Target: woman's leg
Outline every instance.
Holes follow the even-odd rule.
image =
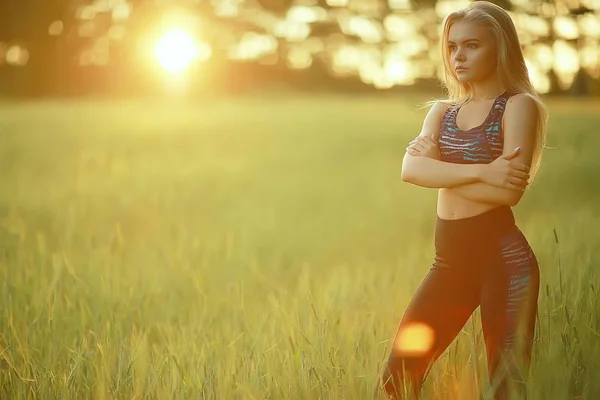
[[[399,326],[383,376],[383,386],[387,394],[394,399],[404,399],[405,388],[409,388],[413,397],[417,397],[429,366],[439,357],[457,335],[479,304],[480,296],[480,279],[462,266],[451,267],[438,256],[436,261],[411,301]]]
[[[539,287],[539,270],[536,258],[526,239],[519,229],[517,229],[501,238],[497,260],[490,265],[485,266],[486,271],[483,277],[481,299],[481,312],[483,332],[486,344],[488,364],[491,384],[496,388],[495,399],[499,400],[523,398],[511,396],[511,391],[515,390],[524,397],[524,387],[522,383],[527,374],[533,345]]]

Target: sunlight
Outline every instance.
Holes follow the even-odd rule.
[[[155,57],[163,69],[170,72],[180,72],[189,67],[197,56],[198,52],[198,48],[196,43],[192,36],[186,31],[179,29],[173,29],[164,33],[156,45],[154,52]]]
[[[398,337],[395,344],[396,349],[403,354],[414,355],[421,355],[431,350],[433,346],[435,337],[434,330],[426,324],[422,323],[412,323],[403,328]]]

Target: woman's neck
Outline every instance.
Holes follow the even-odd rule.
[[[493,99],[495,99],[505,92],[506,88],[504,86],[499,80],[494,79],[489,81],[473,84],[471,86],[470,101],[483,101]]]

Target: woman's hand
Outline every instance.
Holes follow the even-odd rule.
[[[418,136],[410,142],[406,149],[409,154],[415,156],[419,156],[426,157],[439,160],[440,156],[439,149],[436,141],[432,137],[428,136]]]
[[[524,191],[528,184],[529,177],[529,166],[513,159],[521,152],[518,146],[510,155],[502,155],[489,164],[483,164],[481,179],[484,182],[497,187],[515,190],[520,190]]]

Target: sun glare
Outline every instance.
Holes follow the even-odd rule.
[[[170,72],[180,72],[186,69],[193,62],[197,55],[197,45],[192,35],[185,31],[180,29],[173,29],[164,33],[156,45],[154,52],[155,57],[163,69]]]
[[[432,349],[435,339],[435,335],[433,329],[429,326],[423,323],[415,323],[417,322],[406,325],[400,333],[396,340],[395,346],[399,352],[409,355],[423,355]]]

